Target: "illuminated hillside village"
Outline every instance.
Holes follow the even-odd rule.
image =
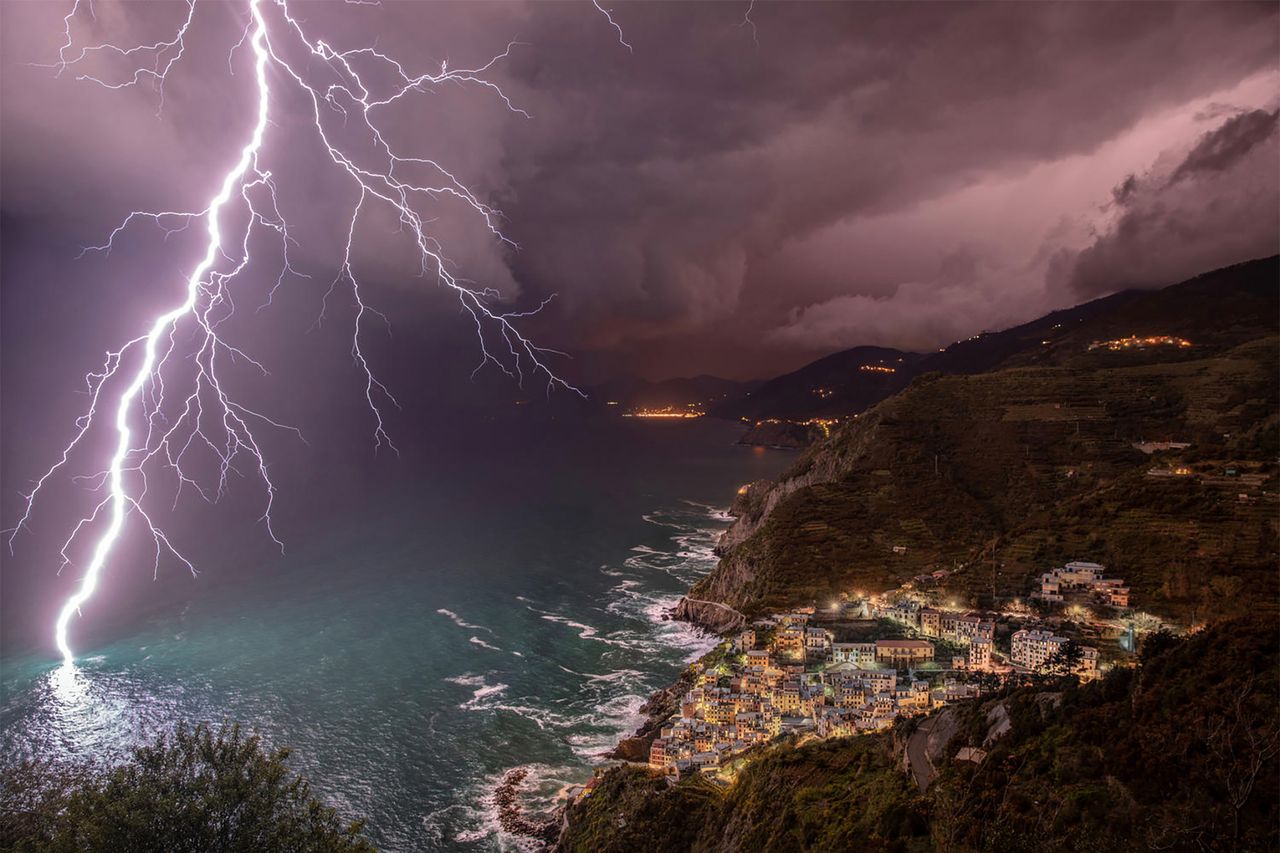
[[[802,740],[847,736],[891,727],[898,718],[924,715],[949,702],[976,697],[1009,679],[1071,673],[1086,681],[1098,677],[1101,668],[1098,649],[1057,633],[1022,604],[1002,613],[966,611],[937,601],[927,589],[936,576],[919,577],[887,593],[865,596],[857,593],[823,608],[807,607],[756,621],[692,667],[693,686],[682,697],[678,712],[664,724],[649,750],[648,766],[673,780],[695,772],[723,782],[731,780],[745,751],[789,733]],[[1107,578],[1105,567],[1091,562],[1072,562],[1041,574],[1030,598],[1056,603],[1073,602],[1064,615],[1065,624],[1090,622],[1094,615],[1082,602],[1117,608],[1128,607],[1128,589],[1121,578]],[[907,635],[843,642],[839,638],[854,623],[875,624],[880,632]],[[1012,621],[1017,627],[1005,644],[996,642],[996,620]]]

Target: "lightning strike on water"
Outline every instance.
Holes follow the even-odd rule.
[[[263,486],[260,521],[278,546],[270,514],[277,493],[254,430],[268,427],[302,433],[234,400],[222,381],[222,366],[241,358],[266,376],[266,368],[220,334],[217,328],[235,312],[228,285],[250,266],[250,236],[265,229],[279,237],[284,263],[262,306],[266,307],[287,275],[303,276],[290,265],[290,248],[297,245],[277,202],[277,182],[265,164],[264,148],[272,123],[273,86],[293,86],[308,106],[315,134],[334,168],[349,179],[358,196],[349,214],[342,263],[329,289],[348,288],[355,307],[349,348],[372,416],[374,447],[395,450],[380,408],[396,402],[390,391],[376,378],[361,346],[361,329],[375,310],[365,302],[352,260],[357,223],[369,205],[387,205],[416,248],[421,271],[452,292],[475,327],[481,358],[476,370],[491,364],[518,382],[538,376],[547,386],[581,393],[546,365],[546,356],[564,354],[535,345],[515,325],[533,312],[501,311],[496,290],[473,287],[450,271],[444,251],[414,203],[449,197],[468,206],[497,240],[516,247],[500,230],[501,213],[481,200],[437,160],[397,152],[377,124],[380,108],[446,83],[484,88],[510,111],[528,117],[486,73],[509,55],[516,42],[479,67],[415,73],[373,46],[341,50],[308,33],[283,0],[244,0],[250,18],[240,40],[229,49],[228,64],[246,43],[253,55],[254,121],[239,155],[202,211],[131,211],[102,245],[85,250],[109,253],[115,238],[136,221],[150,220],[169,235],[203,219],[207,235],[203,255],[186,277],[182,300],[148,321],[147,331],[107,354],[101,369],[86,376],[90,400],[68,444],[27,495],[22,517],[10,533],[9,544],[30,518],[38,494],[67,465],[93,427],[109,416],[114,447],[105,470],[88,479],[107,493],[73,528],[61,548],[64,569],[83,538],[92,541],[91,558],[78,585],[57,616],[54,639],[67,667],[75,660],[68,636],[71,620],[96,591],[105,567],[131,516],[140,519],[154,541],[157,573],[161,557],[168,553],[194,574],[196,569],[157,525],[147,508],[148,476],[166,470],[176,479],[175,506],[185,487],[211,503],[225,494],[236,463],[244,456]],[[92,16],[92,2],[77,0],[64,19],[64,39],[52,68],[116,91],[147,81],[156,87],[161,109],[168,75],[183,57],[196,13],[196,0],[188,0],[184,19],[172,39],[130,47],[104,43],[77,48],[72,33],[83,4]],[[348,132],[353,117],[378,156],[376,164],[364,161],[335,138],[329,123],[339,121]],[[79,72],[82,62],[98,56],[127,61],[138,67],[120,80]],[[211,451],[219,469],[214,483],[201,484],[183,463],[194,450]],[[237,233],[224,233],[223,216],[234,209],[245,218]],[[428,184],[402,176],[412,166],[436,177]],[[317,83],[318,70],[332,76],[333,82]],[[627,48],[620,28],[597,2]],[[195,367],[188,375],[176,371],[187,361]],[[183,344],[179,329],[192,332],[190,344]],[[394,80],[391,86],[374,84],[374,78]]]

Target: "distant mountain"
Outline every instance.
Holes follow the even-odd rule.
[[[711,410],[714,416],[756,420],[768,418],[804,419],[813,417],[846,415],[861,411],[901,389],[916,375],[915,365],[923,359],[923,355],[889,348],[862,346],[830,355],[790,373],[765,382],[756,389],[725,401]]]
[[[710,413],[722,417],[747,419],[837,417],[857,414],[906,387],[917,376],[932,372],[964,376],[1012,366],[1091,366],[1100,356],[1088,349],[1091,342],[1157,335],[1177,336],[1193,342],[1195,357],[1226,349],[1273,331],[1275,318],[1271,313],[1280,280],[1280,258],[1273,257],[1234,265],[1158,291],[1125,291],[1053,313],[1007,330],[983,333],[929,354],[908,353],[888,348],[858,347],[830,355],[714,407]],[[894,368],[894,374],[865,369],[872,364]],[[1161,351],[1159,358],[1167,361],[1169,354]]]

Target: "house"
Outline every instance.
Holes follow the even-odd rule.
[[[945,702],[952,702],[972,698],[976,698],[979,694],[979,689],[977,685],[971,684],[965,684],[953,679],[947,679],[944,683],[942,695]]]
[[[804,628],[804,641],[806,653],[811,656],[825,656],[831,644],[832,635],[827,630],[820,628]]]
[[[1082,561],[1074,561],[1039,575],[1039,590],[1033,595],[1046,601],[1060,602],[1064,600],[1063,592],[1075,589],[1087,590],[1103,603],[1113,607],[1129,607],[1129,589],[1121,578],[1104,578],[1105,567],[1100,564]]]
[[[1038,629],[1022,629],[1012,634],[1010,660],[1015,664],[1031,670],[1038,670],[1044,667],[1047,663],[1067,641],[1064,637],[1055,636],[1049,631]]]
[[[735,639],[734,644],[736,651],[745,652],[754,649],[757,641],[757,636],[754,629],[749,628],[740,632]]]
[[[929,637],[940,637],[942,630],[942,614],[938,611],[931,608],[922,608],[919,612],[919,626],[922,634]]]
[[[876,657],[875,643],[831,643],[831,659],[833,663],[849,663],[859,666],[875,665]]]
[[[650,769],[661,770],[665,769],[666,743],[665,739],[657,738],[651,743],[648,762]]]
[[[781,657],[796,660],[803,660],[805,656],[805,628],[797,626],[783,627],[776,633],[773,642],[774,649]]]
[[[897,640],[876,640],[876,661],[899,668],[905,668],[933,660],[934,654],[933,644],[924,640],[895,639]]]
[[[969,669],[981,671],[989,669],[992,662],[993,641],[986,637],[974,637],[969,644],[968,659],[967,664]]]
[[[1013,634],[1010,658],[1014,664],[1033,670],[1041,670],[1047,667],[1069,641],[1066,637],[1057,636],[1045,630],[1023,629]],[[1098,652],[1096,648],[1081,645],[1081,658],[1073,672],[1084,680],[1089,680],[1097,676]]]

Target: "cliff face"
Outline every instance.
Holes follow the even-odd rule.
[[[774,482],[760,481],[751,484],[736,498],[731,510],[736,520],[721,536],[716,550],[722,557],[728,555],[755,533],[780,502],[799,490],[816,484],[834,481],[847,473],[875,436],[879,416],[874,411],[836,431],[831,437],[810,447],[783,476]]]

